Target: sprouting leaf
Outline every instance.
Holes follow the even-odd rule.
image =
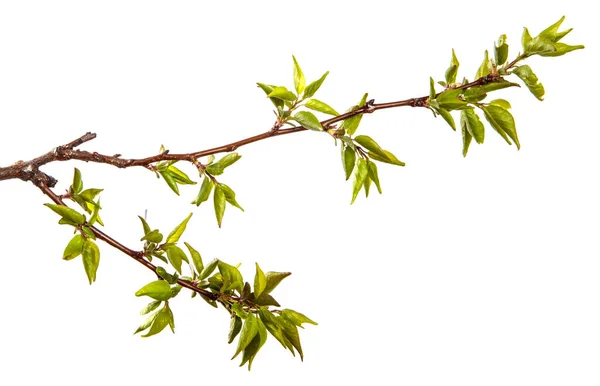
[[[259,318],[256,318],[256,321],[258,332],[252,340],[244,350],[242,360],[240,367],[247,363],[248,363],[248,370],[250,370],[254,359],[262,346],[263,346],[267,339],[268,334],[265,326]]]
[[[303,314],[290,309],[283,309],[285,310],[281,310],[281,316],[295,324],[296,326],[301,327],[302,323],[307,323],[315,325],[319,324],[315,322]]]
[[[347,119],[343,121],[339,128],[343,128],[351,137],[356,132],[362,119],[363,114],[358,114]],[[368,98],[368,93],[365,93],[357,105],[348,110],[350,112],[358,109],[362,107],[366,104],[367,96]]]
[[[90,188],[83,191],[78,195],[84,200],[84,201],[89,203],[94,201],[97,195],[103,191],[103,189]]]
[[[148,224],[145,219],[140,216],[138,216],[138,217],[142,223],[144,235],[145,235],[152,231],[151,230],[150,226]]]
[[[472,136],[468,129],[467,124],[467,118],[465,114],[466,114],[467,109],[461,111],[461,128],[463,147],[463,157],[466,157],[470,144],[472,140]]]
[[[163,240],[163,235],[157,230],[152,230],[152,231],[148,233],[143,237],[139,240],[142,241],[147,241],[155,243],[159,243]]]
[[[174,245],[170,245],[170,246],[166,248],[167,257],[171,265],[175,268],[177,272],[181,274],[182,261],[187,261],[187,257],[182,249]]]
[[[339,113],[327,104],[316,99],[309,99],[305,104],[306,107],[312,110],[318,111],[327,114],[335,116],[341,115]]]
[[[375,163],[369,160],[368,162],[367,160],[368,172],[368,178],[369,180],[374,182],[377,189],[380,194],[382,194],[382,192],[379,180],[377,166]]]
[[[478,144],[482,144],[484,141],[485,129],[477,114],[475,112],[473,108],[470,108],[462,110],[461,115],[461,126],[464,126],[470,135],[475,139]]]
[[[241,293],[243,286],[244,281],[242,276],[239,270],[235,267],[219,260],[218,264],[218,268],[223,278],[224,283],[229,286],[229,290],[237,289]]]
[[[88,225],[91,226],[95,224],[97,222],[101,225],[103,225],[102,221],[100,220],[99,213],[100,208],[101,210],[100,200],[99,200],[95,203],[91,204],[93,208],[91,216],[88,222]]]
[[[495,55],[496,65],[500,66],[504,64],[508,58],[508,45],[506,44],[507,36],[504,34],[499,37],[497,44],[495,44]]]
[[[512,108],[511,107],[510,103],[506,100],[502,99],[497,99],[490,101],[488,104],[498,106],[508,110],[508,109]]]
[[[73,223],[80,225],[84,224],[86,220],[85,215],[82,214],[73,209],[63,205],[59,205],[51,204],[46,203],[45,205],[53,211],[58,214],[64,219]]]
[[[268,97],[272,98],[276,98],[280,99],[284,101],[289,101],[294,102],[297,98],[297,97],[294,93],[290,91],[285,87],[281,86],[276,86],[278,87],[274,87],[272,91],[268,94]]]
[[[439,103],[439,107],[443,108],[447,110],[452,110],[464,108],[468,105],[464,100],[460,99],[460,95],[464,92],[460,89],[448,89],[439,94],[435,100]]]
[[[301,125],[306,128],[312,130],[319,131],[323,131],[323,127],[317,117],[313,114],[309,112],[305,111],[300,111],[295,114],[293,118],[295,120]]]
[[[219,175],[223,173],[224,169],[238,161],[242,157],[238,153],[235,152],[228,154],[222,158],[218,161],[207,166],[206,170],[209,174],[214,175]]]
[[[81,173],[79,169],[75,167],[74,172],[73,181],[71,186],[72,188],[73,193],[77,194],[81,192],[83,185],[81,177]]]
[[[293,56],[294,68],[293,75],[294,73],[294,83],[295,89],[298,95],[299,95],[304,91],[306,82],[305,77],[300,66],[297,61],[295,57],[296,56]]]
[[[510,82],[503,79],[498,79],[500,80],[495,80],[493,81],[480,86],[477,87],[479,87],[486,92],[489,92],[498,90],[511,87],[520,87],[519,83]]]
[[[383,158],[387,158],[387,154],[385,152],[371,137],[364,135],[360,135],[356,137],[355,136],[354,141],[371,152],[374,153]]]
[[[203,270],[199,273],[199,280],[204,280],[210,276],[214,271],[217,267],[219,261],[218,259],[214,259],[205,266]]]
[[[220,183],[219,185],[223,192],[225,196],[226,201],[233,206],[243,211],[245,210],[239,205],[239,204],[236,200],[236,195],[234,191],[227,185]]]
[[[158,314],[158,312],[149,316],[137,329],[134,333],[134,335],[140,332],[145,330],[151,326],[153,322],[156,318]]]
[[[255,304],[262,306],[274,306],[279,307],[280,305],[271,295],[264,292],[259,296],[259,297],[254,300]]]
[[[171,165],[169,166],[168,166],[167,170],[178,184],[187,184],[192,185],[196,184],[196,182],[191,180],[185,173],[176,167]]]
[[[173,319],[172,314],[169,308],[166,305],[156,313],[156,317],[152,321],[149,331],[141,337],[149,337],[157,334],[161,332],[168,325],[173,323]]]
[[[513,71],[525,84],[533,95],[539,100],[543,100],[543,98],[545,91],[543,85],[539,81],[537,77],[528,65],[523,65],[516,67]]]
[[[487,94],[487,92],[485,88],[481,86],[475,86],[477,87],[472,87],[464,91],[463,95],[463,99],[466,101],[471,102],[471,103],[478,102],[486,98]]]
[[[279,285],[281,281],[290,275],[291,275],[291,272],[275,272],[271,271],[266,273],[266,285],[263,291],[263,294],[267,294],[271,292]]]
[[[215,212],[219,228],[221,227],[222,221],[224,215],[226,204],[226,197],[224,192],[220,184],[215,186],[215,190],[213,195]]]
[[[162,280],[157,280],[147,284],[135,293],[136,296],[148,296],[156,300],[163,301],[168,300],[171,296],[171,287],[166,281]]]
[[[318,90],[330,72],[328,70],[327,72],[323,74],[321,78],[311,83],[305,88],[304,93],[304,98],[309,98],[313,96]]]
[[[273,91],[274,87],[274,86],[267,85],[262,83],[257,83],[258,86],[265,92],[267,96]],[[284,104],[283,100],[276,98],[269,98],[274,105],[277,109],[283,108]]]
[[[366,196],[368,198],[370,190],[370,187],[372,182],[368,173],[368,169],[367,170],[367,176],[364,181],[363,186],[365,194],[365,198]],[[366,167],[368,168],[368,166]]]
[[[209,177],[205,177],[202,184],[198,194],[196,198],[192,203],[198,206],[202,203],[208,200],[209,197],[211,192],[214,185],[213,181]]]
[[[261,295],[265,288],[266,288],[267,282],[266,276],[258,264],[259,263],[255,263],[256,265],[256,272],[254,280],[254,296],[257,298]]]
[[[456,82],[456,78],[459,66],[460,63],[458,62],[454,49],[452,51],[452,56],[450,64],[450,66],[446,71],[445,75],[446,83],[449,85],[453,84]]]
[[[143,315],[147,314],[153,311],[157,308],[159,307],[162,302],[163,301],[155,300],[150,303],[140,311],[140,314]]]
[[[431,76],[430,79],[430,88],[429,97],[429,101],[431,101],[435,100],[436,93],[435,88],[435,83],[433,78]]]
[[[176,284],[178,279],[177,276],[172,275],[166,271],[166,269],[160,266],[156,268],[156,273],[169,284]]]
[[[165,171],[159,171],[159,173],[163,178],[172,191],[179,195],[179,189],[176,181],[171,172],[167,170],[163,170]]]
[[[96,280],[96,274],[99,264],[100,256],[100,252],[98,246],[91,240],[88,239],[84,241],[83,246],[82,255],[84,268],[86,272],[90,285]]]
[[[454,119],[449,111],[441,107],[437,109],[437,111],[444,120],[449,124],[452,129],[456,131],[456,127]]]
[[[202,259],[200,253],[196,250],[189,244],[185,241],[186,248],[187,247],[189,252],[192,259],[193,264],[196,271],[199,275],[203,270],[204,268]]]
[[[177,284],[171,288],[171,298],[174,298],[179,294],[183,287],[181,285]]]
[[[484,59],[478,70],[476,74],[475,79],[478,79],[486,76],[491,73],[492,67],[491,62],[488,56],[488,51],[486,50],[484,54]]]
[[[86,226],[81,227],[81,229],[86,238],[87,237],[92,240],[96,240],[96,236],[90,227]]]
[[[527,29],[524,30],[522,41],[524,52],[528,56],[533,55],[548,56],[552,57],[557,56],[561,56],[572,51],[585,48],[583,45],[572,46],[564,43],[559,43],[560,40],[570,32],[573,28],[558,33],[558,29],[566,17],[562,16],[561,19],[544,30],[536,37],[532,38]]]
[[[344,145],[342,152],[342,159],[345,175],[346,180],[348,180],[354,168],[356,161],[356,151],[348,145]]]
[[[277,318],[278,323],[282,328],[283,334],[288,342],[297,350],[302,360],[303,360],[303,354],[299,336],[297,327],[294,323],[287,319],[282,317]]]
[[[354,203],[355,200],[362,187],[363,187],[368,175],[368,169],[366,161],[362,158],[359,158],[357,164],[354,175],[353,190],[351,204]]]
[[[481,106],[482,109],[486,118],[493,128],[510,144],[512,143],[508,140],[507,136],[511,138],[515,143],[518,149],[520,149],[520,145],[517,134],[514,119],[512,115],[508,110],[496,105],[491,105],[487,106]]]
[[[386,158],[384,158],[374,153],[368,152],[368,157],[374,160],[382,162],[399,166],[405,166],[405,163],[397,159],[395,155],[390,152],[386,150],[384,150],[385,154],[386,154]]]
[[[190,213],[171,233],[167,236],[166,243],[176,243],[184,232],[189,221],[193,214],[194,213]]]
[[[234,355],[232,358],[233,359],[246,348],[258,333],[258,326],[256,317],[253,314],[249,314],[247,318],[244,321],[243,325],[238,342],[238,345]]]
[[[70,260],[82,254],[83,250],[84,243],[84,239],[81,234],[76,234],[70,241],[67,245],[64,251],[63,256],[63,260]]]
[[[230,322],[230,330],[228,336],[228,344],[231,344],[235,338],[239,333],[241,331],[242,325],[242,320],[240,317],[232,315]],[[238,304],[240,303],[236,303],[234,304]]]

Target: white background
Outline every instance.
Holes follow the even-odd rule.
[[[227,345],[228,315],[182,293],[173,303],[177,329],[146,340],[131,334],[144,318],[137,313],[147,303],[133,293],[154,276],[123,254],[103,245],[97,283],[89,287],[80,261],[60,260],[71,230],[56,225],[57,216],[41,205],[49,200],[30,184],[19,181],[0,182],[1,277],[0,282],[0,372],[3,384],[147,384],[188,383],[299,384],[518,385],[600,385],[600,269],[597,105],[598,26],[587,1],[547,2],[537,6],[521,1],[486,2],[303,2],[1,1],[0,12],[0,166],[37,156],[90,130],[99,135],[83,149],[134,158],[155,154],[162,142],[174,152],[197,151],[266,131],[273,122],[272,106],[254,82],[292,85],[292,53],[297,57],[309,81],[332,71],[316,97],[343,111],[368,91],[379,103],[427,94],[429,75],[441,81],[454,47],[461,63],[460,76],[472,78],[484,54],[502,32],[508,34],[512,58],[518,52],[523,25],[535,34],[566,14],[565,28],[576,28],[564,41],[587,48],[559,58],[533,58],[529,63],[547,89],[545,102],[538,102],[524,87],[495,93],[511,101],[523,149],[518,152],[488,128],[484,146],[472,145],[467,159],[462,159],[460,135],[427,111],[408,108],[383,111],[364,118],[360,131],[373,137],[407,163],[407,167],[380,166],[383,192],[349,205],[352,184],[344,181],[338,150],[328,136],[307,131],[239,148],[243,158],[221,178],[236,190],[246,213],[228,207],[222,229],[217,228],[211,205],[189,206],[199,186],[183,188],[180,199],[145,169],[119,170],[108,166],[72,162],[47,165],[43,170],[59,179],[58,193],[67,188],[75,165],[81,169],[86,187],[101,187],[105,231],[132,248],[140,248],[141,227],[136,216],[147,210],[150,224],[167,232],[191,211],[195,214],[184,238],[200,250],[206,261],[216,257],[240,266],[247,279],[253,278],[255,260],[266,270],[294,272],[274,293],[283,306],[299,310],[320,323],[301,332],[306,361],[292,358],[272,337],[260,352],[250,373],[230,359],[235,347]],[[180,166],[194,176],[190,165]]]

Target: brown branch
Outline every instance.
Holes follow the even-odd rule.
[[[65,145],[60,146],[41,156],[27,162],[20,161],[8,167],[0,168],[0,181],[11,179],[20,179],[24,181],[30,181],[39,186],[34,180],[35,177],[49,187],[54,187],[56,183],[55,179],[39,171],[39,167],[45,164],[57,161],[75,160],[108,164],[120,168],[139,166],[149,168],[151,164],[161,161],[174,160],[186,161],[194,163],[198,158],[224,152],[231,152],[243,146],[265,139],[308,130],[300,125],[284,129],[274,126],[269,131],[228,144],[200,151],[189,153],[175,154],[167,152],[144,158],[134,159],[124,159],[117,155],[109,156],[94,152],[75,150],[76,147],[95,138],[97,134],[89,133]],[[408,106],[415,107],[426,107],[427,96],[378,104],[371,100],[364,105],[354,110],[326,120],[321,122],[322,126],[327,128],[334,124],[354,116],[370,113],[384,109]],[[494,82],[500,82],[504,80],[500,75],[489,75],[455,88],[460,89],[466,89]],[[33,169],[38,172],[32,174]]]

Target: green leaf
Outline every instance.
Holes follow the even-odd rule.
[[[460,89],[448,89],[439,94],[435,100],[438,102],[440,108],[443,108],[447,110],[452,110],[464,108],[467,106],[467,103],[458,97],[464,92]]]
[[[223,192],[225,196],[226,201],[233,206],[243,211],[245,210],[239,205],[239,204],[236,200],[236,195],[234,191],[227,185],[220,183],[219,185]]]
[[[487,91],[481,86],[475,86],[477,87],[472,87],[464,91],[463,96],[464,100],[474,103],[474,102],[478,102],[486,98],[487,94]]]
[[[157,334],[161,332],[168,325],[173,324],[173,318],[172,313],[169,308],[165,306],[157,312],[155,317],[152,321],[150,328],[146,335],[142,335],[142,337],[149,337]]]
[[[344,144],[342,152],[342,160],[344,168],[346,181],[348,180],[354,168],[356,161],[356,151],[349,146],[345,145]]]
[[[273,98],[277,98],[286,101],[294,102],[297,98],[297,97],[294,93],[290,91],[285,87],[281,86],[276,86],[278,87],[274,87],[272,91],[268,94],[268,97]]]
[[[142,223],[144,235],[145,235],[151,232],[151,228],[150,227],[146,221],[145,219],[140,216],[138,216],[138,217]]]
[[[181,269],[182,265],[182,261],[186,260],[187,262],[187,257],[182,249],[174,245],[172,245],[166,248],[167,257],[170,263],[176,270],[180,274],[182,273]]]
[[[96,240],[96,237],[94,233],[91,228],[87,226],[83,226],[81,229],[85,236],[86,237],[93,240]]]
[[[461,111],[461,129],[463,145],[463,157],[466,157],[470,144],[472,140],[472,136],[468,129],[467,125],[468,119],[467,121],[466,113],[467,109]]]
[[[74,172],[73,181],[71,186],[74,193],[76,194],[80,193],[83,187],[83,185],[81,177],[81,173],[79,169],[75,167]]]
[[[268,310],[264,307],[259,307],[259,316],[269,333],[277,339],[281,343],[283,347],[290,350],[294,355],[293,346],[287,340],[283,334],[283,328],[279,324],[277,318]]]
[[[139,240],[142,241],[147,241],[155,243],[159,243],[163,240],[163,235],[157,230],[152,230],[152,231],[148,233],[143,237]]]
[[[196,184],[196,182],[191,180],[186,174],[179,169],[174,166],[170,165],[172,166],[168,166],[167,170],[171,175],[176,182],[180,184],[187,184],[192,185]]]
[[[478,144],[482,144],[484,141],[485,129],[483,125],[478,116],[472,108],[461,110],[461,127],[464,126],[470,135],[475,139]]]
[[[99,211],[101,208],[100,204],[100,200],[98,200],[98,202],[92,204],[93,208],[91,216],[89,222],[88,220],[88,225],[91,226],[95,224],[97,221],[100,225],[104,225],[100,219],[99,215]]]
[[[78,195],[85,201],[88,202],[93,202],[97,195],[103,191],[103,189],[99,189],[91,188],[85,190]]]
[[[196,198],[192,203],[198,206],[202,203],[208,200],[209,197],[211,192],[214,185],[213,181],[208,177],[205,177],[202,184],[199,192]]]
[[[242,327],[236,351],[232,359],[233,359],[246,348],[258,333],[258,325],[256,317],[252,314],[249,314],[245,320]]]
[[[203,270],[204,268],[202,259],[200,253],[196,250],[189,244],[185,241],[184,243],[188,249],[189,252],[192,259],[193,264],[196,271],[199,275]]]
[[[231,319],[230,320],[230,330],[228,336],[228,344],[231,344],[235,338],[239,333],[241,331],[242,325],[242,321],[240,317],[232,315]],[[238,304],[240,303],[235,303]]]
[[[186,229],[187,224],[192,216],[193,214],[194,213],[190,213],[171,233],[167,236],[166,243],[176,243],[179,239]]]
[[[265,92],[267,96],[273,91],[274,87],[274,86],[267,85],[262,83],[257,83],[258,86]],[[284,104],[283,100],[276,98],[269,98],[276,108],[281,109],[283,108]]]
[[[507,101],[503,99],[496,99],[489,102],[490,105],[493,105],[501,107],[505,109],[510,109],[511,107],[510,103]]]
[[[204,280],[210,276],[217,267],[219,261],[218,259],[214,259],[210,262],[209,262],[199,274],[199,280]]]
[[[257,262],[256,264],[256,272],[254,280],[254,295],[257,299],[260,296],[266,287],[267,283],[266,275],[264,273],[261,269]]]
[[[488,56],[488,51],[486,50],[484,55],[484,59],[478,70],[476,74],[475,79],[478,79],[486,76],[490,74],[492,69],[492,64]]]
[[[168,300],[171,296],[171,287],[166,281],[162,280],[157,280],[147,284],[135,293],[136,296],[148,296],[156,300],[163,301]]]
[[[429,101],[431,101],[435,100],[436,93],[435,88],[435,83],[433,78],[431,76],[430,78],[430,86]]]
[[[368,152],[368,157],[372,159],[377,161],[395,165],[400,166],[405,166],[405,163],[397,159],[394,154],[386,150],[384,150],[385,154],[386,154],[386,158],[384,158],[374,153]]]
[[[92,241],[88,239],[84,241],[83,246],[82,255],[84,268],[90,284],[96,281],[96,274],[99,264],[100,256],[100,252],[98,246]]]
[[[560,56],[572,51],[585,48],[583,45],[572,46],[564,43],[559,43],[560,40],[569,33],[572,29],[567,30],[562,32],[558,32],[558,29],[564,20],[564,15],[561,19],[544,30],[540,34],[533,39],[525,28],[522,41],[525,54],[529,56],[534,55],[547,56],[551,57]]]
[[[379,193],[380,194],[382,194],[382,192],[378,175],[377,165],[373,162],[371,161],[367,161],[368,165],[368,178],[375,183],[376,186]]]
[[[70,241],[67,245],[64,251],[63,256],[63,260],[69,260],[73,259],[82,254],[84,245],[84,239],[81,234],[76,234]]]
[[[351,137],[356,132],[359,126],[362,119],[363,114],[359,114],[349,118],[343,121],[339,128],[343,128]],[[357,105],[348,110],[348,112],[356,110],[362,107],[366,104],[367,96],[368,98],[368,93],[365,93]]]
[[[522,36],[521,41],[523,49],[526,53],[527,50],[527,47],[532,39],[532,38],[527,28],[525,27],[524,27]]]
[[[354,175],[353,190],[351,204],[354,203],[355,199],[357,198],[358,194],[363,186],[368,175],[368,169],[366,161],[362,158],[359,158],[357,164]]]
[[[267,294],[271,292],[279,285],[282,280],[291,275],[291,272],[275,272],[271,271],[266,273],[266,285],[263,291],[263,294]]]
[[[259,297],[254,300],[255,304],[262,306],[274,306],[279,307],[280,305],[271,295],[264,292],[259,296]]]
[[[143,315],[147,314],[153,311],[157,308],[159,307],[162,302],[158,300],[155,300],[150,303],[145,307],[141,310],[140,314]],[[140,331],[136,331],[136,333],[138,332]]]
[[[64,219],[72,223],[80,225],[84,224],[86,220],[85,215],[82,214],[73,209],[63,205],[59,205],[51,204],[46,203],[45,205],[53,211],[58,214]]]
[[[525,84],[533,95],[542,102],[545,91],[543,85],[539,81],[537,77],[528,65],[523,65],[515,68],[513,71]]]
[[[214,163],[207,166],[206,169],[207,172],[212,175],[219,175],[223,173],[224,169],[238,161],[242,156],[235,152],[227,155],[222,158],[218,161]]]
[[[500,80],[496,80],[492,82],[490,82],[480,86],[478,86],[486,92],[489,92],[498,90],[511,87],[520,87],[520,85],[516,83],[506,81],[506,80],[502,79]]]
[[[258,332],[252,340],[244,350],[242,360],[240,367],[247,363],[248,363],[248,370],[251,370],[252,363],[258,352],[263,345],[266,341],[268,335],[265,326],[259,318],[256,318]]]
[[[300,355],[302,361],[303,359],[303,354],[297,327],[294,323],[283,317],[277,318],[278,324],[282,327],[283,333],[285,337],[298,352]]]
[[[507,36],[504,34],[499,37],[497,44],[495,44],[495,57],[496,65],[500,66],[504,64],[508,58],[508,45],[506,44]]]
[[[281,311],[281,316],[295,324],[296,326],[301,327],[302,323],[307,323],[315,325],[319,324],[315,322],[309,318],[305,316],[305,315],[290,309],[284,309],[282,310]]]
[[[327,104],[316,99],[309,99],[305,104],[306,107],[312,110],[318,111],[327,114],[335,116],[341,115],[340,114]]]
[[[437,111],[444,120],[449,124],[452,129],[456,131],[456,127],[454,119],[449,111],[443,108],[438,108]]]
[[[385,152],[371,137],[364,135],[360,135],[356,137],[355,136],[354,141],[371,152],[376,154],[383,158],[387,158],[387,154]]]
[[[175,192],[178,196],[179,194],[179,189],[176,181],[171,172],[167,170],[163,171],[159,171],[159,173],[163,178],[164,180],[174,193]]]
[[[446,83],[449,85],[453,84],[456,82],[456,78],[458,70],[460,64],[457,59],[454,49],[452,51],[452,56],[450,64],[450,66],[446,71],[445,75]]]
[[[158,314],[158,312],[149,316],[138,328],[134,333],[134,335],[140,332],[145,330],[151,326],[153,322],[156,318]]]
[[[481,106],[485,116],[488,121],[497,132],[510,144],[512,143],[508,140],[507,136],[513,140],[517,147],[517,149],[520,149],[520,145],[517,134],[514,119],[508,110],[495,105],[491,105],[487,106]]]
[[[311,130],[319,131],[323,131],[323,127],[317,117],[313,114],[309,112],[305,111],[300,111],[295,114],[293,118],[297,122],[304,127]]]
[[[293,75],[294,73],[294,83],[295,89],[298,95],[300,95],[305,89],[306,80],[301,68],[296,59],[294,55],[293,57],[294,67]]]
[[[323,74],[321,78],[311,83],[305,88],[304,93],[304,98],[309,98],[313,96],[318,90],[330,72],[328,70],[327,72]]]
[[[156,268],[156,273],[169,284],[175,284],[177,281],[177,277],[167,272],[165,268],[159,266],[159,267]]]
[[[224,192],[220,184],[215,186],[215,190],[213,195],[215,212],[219,228],[221,227],[222,221],[224,215],[226,204],[226,197]]]
[[[242,276],[239,270],[235,267],[219,260],[218,264],[218,268],[223,278],[224,284],[230,286],[229,289],[231,290],[236,289],[241,293],[243,286],[244,281]]]

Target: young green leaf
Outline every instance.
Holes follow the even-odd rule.
[[[157,308],[159,307],[162,302],[158,300],[155,300],[150,303],[140,311],[140,314],[143,315],[147,314],[153,311]],[[135,331],[138,332],[140,331]]]
[[[356,162],[356,151],[349,146],[344,144],[342,152],[342,159],[345,175],[346,181],[350,178]]]
[[[349,118],[343,121],[339,128],[343,128],[351,137],[356,132],[359,126],[362,119],[363,114],[359,114]],[[365,93],[357,105],[348,110],[348,112],[356,110],[362,107],[366,104],[367,96],[368,98],[368,93]]]
[[[266,288],[267,282],[266,276],[258,264],[259,263],[255,263],[256,265],[256,272],[254,280],[254,296],[257,298],[261,295],[265,288]]]
[[[481,106],[485,116],[488,121],[497,132],[510,144],[511,143],[506,136],[510,137],[516,145],[518,150],[520,149],[520,145],[517,134],[514,119],[508,110],[496,105],[490,105],[488,106]]]
[[[382,192],[379,180],[377,166],[375,163],[369,160],[368,162],[367,160],[368,172],[368,178],[369,180],[374,182],[380,195]]]
[[[470,144],[472,140],[472,136],[468,129],[467,124],[468,120],[466,114],[467,109],[461,111],[461,118],[460,120],[461,124],[461,128],[463,147],[463,157],[466,157]]]
[[[475,79],[478,79],[486,76],[491,73],[492,68],[492,64],[488,56],[488,51],[486,50],[484,55],[484,59],[479,68],[476,74]]]
[[[306,107],[312,110],[318,111],[327,114],[335,116],[341,115],[340,114],[327,104],[316,99],[309,99],[305,104]]]
[[[219,175],[223,173],[224,169],[238,161],[242,157],[238,153],[234,152],[225,156],[218,161],[207,166],[206,170],[209,174],[214,175]]]
[[[303,328],[301,325],[304,323],[308,323],[310,324],[317,325],[319,324],[315,322],[309,318],[305,316],[305,315],[290,309],[284,309],[282,310],[281,311],[281,316],[295,324],[297,326]]]
[[[147,284],[135,293],[136,296],[148,296],[156,300],[163,301],[168,300],[171,296],[171,287],[166,281],[162,280],[157,280]]]
[[[275,272],[271,271],[266,273],[266,285],[263,291],[263,294],[267,294],[271,292],[279,285],[281,281],[290,275],[291,275],[291,272]]]
[[[460,95],[464,92],[460,89],[448,89],[439,94],[435,100],[438,102],[439,107],[448,110],[453,110],[465,108],[467,104],[464,100],[460,99]]]
[[[453,84],[456,82],[456,78],[459,66],[460,63],[458,62],[454,49],[452,49],[452,56],[450,64],[450,67],[446,70],[445,75],[446,83],[449,85]]]
[[[196,184],[196,182],[191,180],[186,174],[179,169],[174,166],[170,165],[172,166],[168,166],[167,170],[178,184],[187,184],[192,185]]]
[[[468,108],[461,111],[461,126],[464,126],[470,135],[475,139],[478,144],[482,144],[484,140],[485,130],[483,124],[480,120],[478,116],[472,108]]]
[[[142,223],[144,235],[145,235],[151,232],[151,228],[150,227],[146,221],[145,219],[140,216],[138,216],[138,217]]]
[[[75,167],[74,172],[73,181],[71,186],[73,193],[77,194],[81,192],[83,185],[81,177],[81,173],[79,169]]]
[[[224,214],[226,206],[226,197],[224,192],[220,184],[215,186],[215,190],[213,195],[214,203],[215,213],[219,227],[221,227]]]
[[[285,87],[281,86],[276,86],[278,87],[274,87],[272,91],[268,94],[268,97],[272,98],[276,98],[280,99],[284,101],[288,101],[292,102],[296,100],[298,98],[297,97],[294,93],[290,91]]]
[[[175,192],[178,196],[179,194],[179,189],[176,181],[171,172],[167,170],[163,170],[165,171],[159,171],[159,173],[163,178],[164,180],[174,193]]]
[[[239,205],[239,204],[236,200],[236,195],[234,191],[227,185],[220,183],[219,185],[223,192],[225,196],[226,201],[233,206],[243,211],[245,210]]]
[[[173,318],[169,308],[166,304],[165,306],[157,312],[155,317],[151,323],[149,331],[141,337],[149,337],[157,334],[161,332],[168,325],[173,323]]]
[[[238,345],[233,357],[231,358],[233,359],[246,348],[258,333],[258,325],[256,317],[250,313],[245,320],[243,324],[238,342]]]
[[[311,83],[305,88],[304,93],[304,98],[309,98],[313,96],[318,90],[330,72],[328,70],[321,78]]]
[[[182,249],[174,245],[172,245],[166,248],[167,257],[170,263],[176,270],[180,275],[181,273],[182,261],[187,261],[187,257]]]
[[[267,96],[272,92],[275,86],[272,86],[261,83],[257,83],[258,86],[264,91]],[[283,100],[276,98],[269,98],[273,104],[274,104],[277,109],[282,109],[284,105],[284,104]]]
[[[199,280],[204,280],[210,276],[217,267],[219,261],[218,259],[214,259],[205,266],[203,270],[199,273]]]
[[[295,90],[299,96],[305,89],[306,80],[301,68],[296,59],[294,55],[293,57],[294,69],[293,73]]]
[[[500,66],[504,64],[508,58],[508,45],[506,44],[507,36],[504,34],[499,37],[497,44],[495,44],[495,54],[496,66]]]
[[[383,158],[387,158],[387,154],[385,152],[371,137],[364,135],[360,135],[356,137],[355,136],[354,141],[371,152],[374,153]]]
[[[368,169],[366,161],[362,158],[359,158],[357,164],[354,175],[353,189],[352,196],[351,205],[355,201],[368,176]]]
[[[489,102],[490,105],[493,105],[501,107],[507,110],[511,108],[511,107],[510,103],[506,100],[502,99],[496,99]]]
[[[300,111],[295,114],[293,118],[296,121],[302,126],[308,129],[318,131],[323,131],[323,127],[317,117],[313,114],[309,112],[305,111]]]
[[[156,273],[169,284],[175,284],[177,281],[177,276],[172,275],[166,271],[166,269],[160,266],[156,268]]]
[[[78,195],[86,202],[90,203],[94,201],[97,195],[103,191],[103,189],[99,189],[91,188],[83,191]]]
[[[157,230],[152,230],[152,231],[148,233],[143,237],[139,240],[142,241],[147,241],[155,243],[159,243],[163,240],[163,235]]]
[[[368,198],[370,190],[370,187],[372,182],[367,172],[367,176],[364,181],[363,188],[364,186],[365,197]]]
[[[189,244],[185,241],[186,248],[187,247],[189,252],[192,259],[193,264],[196,271],[199,275],[203,270],[204,268],[202,259],[200,253],[196,250]]]
[[[248,363],[248,370],[251,370],[252,363],[257,354],[266,341],[268,336],[267,331],[265,326],[259,318],[256,318],[256,321],[258,332],[252,340],[246,347],[243,352],[242,363],[241,361],[240,367],[247,363]]]
[[[194,213],[190,213],[171,233],[167,236],[166,243],[176,243],[184,232],[189,221],[193,214]]]
[[[73,209],[63,205],[59,205],[51,204],[46,203],[45,205],[53,211],[58,214],[64,219],[73,223],[80,225],[84,224],[86,221],[85,215],[82,214]]]
[[[277,318],[278,323],[282,328],[283,333],[287,341],[297,350],[300,355],[301,360],[303,360],[303,354],[298,331],[297,327],[294,323],[287,319],[282,317]]]
[[[228,344],[231,344],[235,338],[239,333],[241,331],[242,325],[242,320],[240,317],[232,315],[231,319],[230,320],[230,330],[228,336]],[[240,303],[235,303],[238,304]]]
[[[218,265],[219,271],[223,279],[224,283],[228,283],[229,290],[237,289],[241,293],[243,286],[244,281],[242,276],[240,272],[236,267],[223,262],[219,260]]]
[[[523,65],[515,68],[513,71],[525,84],[533,95],[539,100],[543,100],[543,98],[545,91],[543,85],[539,81],[537,77],[528,65]]]
[[[196,198],[192,203],[198,206],[202,203],[208,200],[209,197],[211,192],[214,185],[213,180],[208,177],[204,177],[201,187],[198,194]]]
[[[137,329],[134,333],[134,335],[140,332],[145,330],[151,326],[153,322],[156,318],[158,314],[158,312],[149,316]]]
[[[431,101],[435,100],[436,93],[435,88],[435,83],[433,78],[431,76],[430,79],[430,88],[429,97],[429,101]]]
[[[454,119],[449,111],[441,107],[437,109],[437,111],[442,117],[450,126],[454,131],[456,131],[456,127]]]
[[[100,256],[100,252],[98,247],[92,240],[86,239],[83,244],[82,256],[84,268],[90,284],[92,284],[96,279],[96,274],[99,264]]]
[[[83,253],[83,249],[84,243],[84,239],[81,234],[76,234],[70,241],[67,245],[64,251],[63,256],[63,260],[69,260],[73,259]]]
[[[377,161],[395,165],[400,166],[405,166],[405,163],[397,159],[395,155],[390,152],[386,150],[384,150],[386,157],[382,157],[375,153],[369,152],[367,153],[368,157],[372,159]]]

